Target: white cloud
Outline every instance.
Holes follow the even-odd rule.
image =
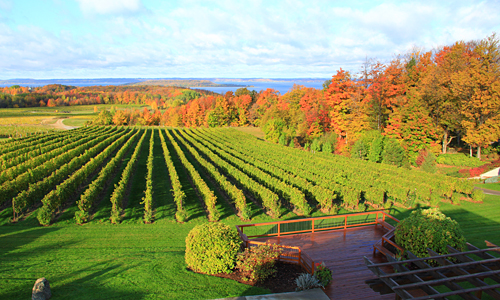
[[[104,15],[111,15],[132,14],[140,12],[144,10],[144,7],[141,0],[76,0],[79,4],[80,8],[84,14],[89,15],[97,14]]]
[[[500,13],[500,6],[494,3],[445,4],[429,2],[388,2],[365,8],[358,6],[336,7],[333,1],[307,2],[297,0],[249,2],[231,1],[205,2],[188,0],[162,8],[158,5],[146,15],[146,9],[140,1],[77,0],[83,13],[92,18],[92,22],[83,21],[79,30],[72,30],[71,23],[62,31],[56,32],[31,25],[15,26],[0,25],[0,57],[10,57],[0,61],[0,69],[5,70],[0,76],[20,77],[21,72],[32,74],[69,74],[64,77],[75,77],[71,74],[86,74],[90,77],[128,77],[132,76],[155,77],[163,76],[208,77],[301,77],[307,74],[327,78],[341,68],[356,72],[366,57],[388,62],[395,54],[403,54],[415,45],[429,50],[433,47],[450,44],[458,40],[482,39],[500,28],[495,19]]]

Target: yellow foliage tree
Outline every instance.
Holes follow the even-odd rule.
[[[460,100],[460,112],[462,119],[461,124],[465,131],[465,135],[463,140],[473,147],[477,147],[477,157],[481,158],[481,147],[487,147],[490,143],[499,139],[500,135],[500,65],[500,56],[499,41],[496,35],[494,34],[489,37],[480,41],[472,51],[466,52],[465,59],[468,67],[452,75],[452,83],[451,88],[454,94]]]

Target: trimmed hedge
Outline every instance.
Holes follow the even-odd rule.
[[[227,225],[220,223],[207,223],[195,227],[191,230],[186,239],[186,246],[185,259],[186,263],[193,271],[207,274],[228,273],[235,267],[237,254],[241,247],[241,241],[236,231],[232,229]]]
[[[396,243],[406,250],[411,252],[419,257],[429,257],[427,247],[441,254],[448,254],[447,244],[459,250],[464,250],[466,241],[458,223],[442,213],[436,208],[422,210],[420,209],[412,212],[410,216],[400,222],[397,226],[395,232],[395,239]]]

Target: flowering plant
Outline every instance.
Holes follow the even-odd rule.
[[[326,267],[326,266],[323,261],[322,263],[316,263],[316,267],[314,275],[322,286],[325,287],[332,281],[332,271]]]

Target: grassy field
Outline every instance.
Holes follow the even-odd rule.
[[[257,127],[234,127],[234,129],[238,130],[245,133],[252,135],[264,141],[265,135],[261,128]]]
[[[81,105],[79,106],[45,107],[21,108],[16,108],[0,109],[0,138],[17,137],[23,137],[31,134],[40,133],[46,133],[55,130],[61,130],[54,126],[58,119],[64,118],[63,123],[65,126],[79,127],[83,126],[85,122],[92,119],[98,114],[94,112],[95,105]],[[112,106],[117,109],[141,109],[145,105],[109,105],[103,104],[97,106],[99,110],[105,109],[109,110]]]
[[[60,116],[67,117],[71,116],[94,115],[94,107],[97,106],[99,110],[106,109],[111,109],[111,107],[115,107],[117,109],[139,109],[146,106],[142,105],[137,105],[107,104],[101,104],[99,105],[80,105],[72,106],[50,107],[42,107],[20,108],[16,108],[0,109],[0,121],[6,118],[15,117],[31,117],[35,118],[56,116]]]
[[[92,117],[87,118],[75,117],[70,117],[72,118],[65,119],[63,120],[63,124],[67,126],[78,127],[84,126],[84,125],[87,121],[92,120]]]

